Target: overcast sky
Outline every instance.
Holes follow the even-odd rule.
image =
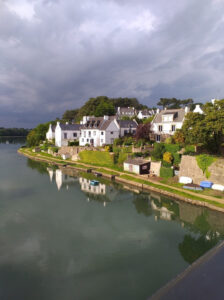
[[[137,97],[142,103],[152,106],[162,97],[190,98],[204,102],[214,98],[224,98],[224,0],[87,0],[0,0],[0,126],[10,127],[17,126],[33,127],[39,123],[60,117],[65,110],[79,107],[91,97],[106,95],[110,97]]]

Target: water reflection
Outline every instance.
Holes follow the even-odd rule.
[[[128,286],[137,279],[131,276],[138,276],[140,286],[144,281],[147,292],[147,296],[182,270],[218,243],[224,238],[224,218],[222,213],[212,211],[202,207],[194,206],[184,202],[178,202],[159,194],[139,191],[139,193],[131,192],[131,187],[125,190],[121,186],[100,178],[98,186],[89,185],[93,175],[79,173],[68,168],[60,168],[28,160],[27,166],[38,171],[43,177],[47,175],[47,188],[52,189],[54,193],[54,198],[46,211],[51,211],[51,221],[58,225],[55,236],[54,246],[58,248],[58,236],[63,239],[60,244],[66,244],[66,251],[70,249],[72,253],[66,253],[65,257],[71,260],[63,262],[59,269],[65,274],[64,266],[66,265],[67,274],[77,274],[78,270],[83,276],[88,275],[85,279],[91,278],[91,283],[98,278],[90,276],[95,271],[97,275],[102,272],[101,281],[109,274],[110,280],[104,283],[109,288],[110,282],[125,282]],[[57,197],[67,198],[67,202],[61,201],[55,206]],[[134,294],[132,299],[146,299]],[[47,256],[45,264],[51,260]],[[56,253],[55,253],[55,260],[59,261]],[[107,299],[118,299],[116,296],[112,297]],[[97,299],[104,299],[101,294]],[[48,240],[53,233],[49,232]],[[131,279],[128,285],[125,280]],[[145,273],[150,280],[145,279]],[[91,263],[94,267],[90,271]],[[75,249],[78,244],[80,249]],[[82,256],[84,250],[86,255]],[[89,253],[90,248],[93,253]],[[37,223],[40,219],[36,218]],[[34,225],[38,228],[39,224]]]

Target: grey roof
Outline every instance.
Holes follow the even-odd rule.
[[[134,107],[118,107],[117,110],[118,115],[119,114],[130,113],[135,113],[136,111]]]
[[[77,124],[60,124],[61,129],[65,131],[80,131],[82,126],[83,125]]]
[[[122,128],[137,128],[137,126],[138,126],[136,122],[132,120],[119,120],[117,121],[121,129]]]
[[[136,165],[140,165],[148,163],[150,163],[150,161],[146,160],[145,160],[142,158],[129,158],[123,163],[126,163]]]
[[[115,116],[110,116],[109,115],[108,120],[103,117],[89,117],[89,119],[86,124],[83,125],[83,129],[93,129],[106,130],[107,128],[110,124],[115,118]]]
[[[183,108],[179,109],[171,109],[163,110],[159,113],[156,114],[154,119],[153,122],[154,123],[163,123],[162,118],[163,115],[173,114],[174,115],[173,122],[182,122],[184,120],[185,114],[185,109]]]

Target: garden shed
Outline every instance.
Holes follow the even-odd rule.
[[[124,169],[125,171],[132,172],[138,174],[149,174],[150,166],[150,161],[146,160],[145,160],[142,158],[129,158],[123,163]]]

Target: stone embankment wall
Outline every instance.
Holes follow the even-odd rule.
[[[63,146],[59,149],[58,153],[61,157],[62,154],[68,154],[70,155],[72,160],[77,161],[79,160],[79,153],[85,150],[94,151],[99,151],[96,148],[92,147],[87,147],[71,146]]]
[[[180,171],[179,176],[186,176],[192,178],[194,183],[199,184],[200,184],[201,181],[206,180],[212,181],[214,183],[224,185],[224,159],[217,159],[208,169],[209,173],[210,172],[211,176],[207,179],[205,175],[202,171],[198,166],[196,159],[194,156],[182,156],[182,158],[180,166]]]

